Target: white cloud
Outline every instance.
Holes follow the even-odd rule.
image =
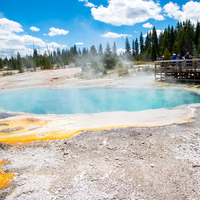
[[[61,48],[62,49],[67,48],[67,45],[61,45],[60,49]]]
[[[47,36],[46,32],[45,34],[44,32],[43,36]]]
[[[126,37],[130,37],[133,35],[123,34],[119,34],[111,32],[109,32],[105,34],[100,35],[103,37],[110,38],[117,38]]]
[[[47,43],[48,46],[54,48],[58,48],[59,47],[60,49],[60,45],[54,42],[50,42],[52,43]]]
[[[165,32],[162,30],[156,30],[157,34],[157,36],[158,38],[161,32]],[[149,34],[151,32],[152,35],[152,30],[148,31]],[[145,37],[148,35],[146,34],[144,35],[142,36]]]
[[[32,54],[33,52],[32,47],[33,43],[37,48],[39,45],[40,50],[40,54],[47,50],[46,49],[46,42],[45,42],[40,38],[34,37],[30,35],[25,34],[25,32],[22,36],[21,32],[24,32],[21,25],[18,23],[11,20],[5,19],[7,18],[4,18],[0,19],[0,55],[1,57],[5,57],[5,56],[9,57],[13,54],[15,57],[18,51],[22,55],[20,56],[24,56],[27,54]],[[49,43],[48,46],[53,44],[53,46],[62,48],[63,46],[56,43]]]
[[[74,44],[78,45],[83,45],[85,43],[80,42],[78,42]]]
[[[88,0],[79,0],[79,2],[85,2],[84,6],[89,7],[98,7],[92,3],[88,2]]]
[[[49,29],[50,31],[48,35],[50,36],[61,35],[65,35],[69,33],[70,32],[65,30],[52,27]]]
[[[136,33],[137,33],[137,31],[133,31]]]
[[[25,31],[22,29],[22,27],[19,23],[9,20],[5,18],[1,18],[0,21],[0,35],[2,30],[2,32],[6,32],[7,31],[12,33],[13,32],[17,32],[17,33]]]
[[[86,5],[84,6],[89,7],[96,7],[93,3],[88,2],[84,4]]]
[[[148,22],[148,23],[143,24],[143,27],[146,28],[152,28],[154,26]]]
[[[180,6],[176,3],[170,2],[164,6],[164,10],[170,18],[173,18],[180,21],[185,21],[186,19],[190,19],[192,23],[196,23],[198,19],[199,22],[200,20],[200,2],[189,1],[184,5],[182,5],[182,11],[180,10]]]
[[[93,16],[95,20],[97,20],[110,24],[117,26],[125,25],[129,25],[131,26],[137,23],[145,22],[146,21],[151,18],[157,20],[164,20],[164,17],[160,14],[161,12],[161,8],[159,3],[156,3],[151,0],[147,1],[141,0],[135,0],[134,2],[131,0],[123,0],[125,1],[117,0],[109,0],[108,3],[109,3],[108,7],[104,7],[101,5],[97,8],[92,7],[91,11]]]
[[[125,49],[120,48],[118,49],[117,50],[117,55],[119,55],[125,53]]]
[[[36,27],[33,26],[29,28],[31,29],[29,30],[37,32],[41,30],[40,29]]]

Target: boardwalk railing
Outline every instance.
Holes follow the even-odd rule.
[[[169,81],[185,81],[200,82],[200,59],[190,59],[192,60],[186,59],[188,60],[171,60],[157,61],[153,62],[155,63],[155,80],[159,80],[164,81],[168,80]]]

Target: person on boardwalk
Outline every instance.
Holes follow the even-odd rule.
[[[176,59],[176,55],[175,52],[171,58],[171,60],[176,60],[177,58]],[[174,68],[176,63],[177,62],[172,62],[172,68]]]
[[[179,53],[177,57],[177,60],[182,60],[183,58],[180,53]],[[182,64],[182,62],[177,61],[177,66],[181,66]],[[179,65],[179,63],[180,63],[180,64]]]
[[[180,53],[179,53],[177,57],[178,60],[182,60],[183,58]]]
[[[175,52],[171,58],[171,60],[176,60],[177,58],[176,59],[176,55]]]
[[[192,57],[189,53],[188,51],[186,55],[185,54],[185,59],[187,60],[191,60],[192,58]],[[186,61],[186,65],[187,68],[191,68],[192,66],[192,61]]]
[[[197,67],[200,68],[200,61],[197,62]],[[198,59],[200,59],[200,53],[198,56]]]
[[[163,62],[161,64],[162,67],[165,67],[165,63]],[[161,58],[161,60],[164,61],[164,54]]]

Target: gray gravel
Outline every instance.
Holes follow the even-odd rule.
[[[16,175],[9,188],[0,192],[0,199],[5,199],[9,200],[14,199],[20,200],[39,199],[134,199],[199,199],[200,193],[200,168],[193,168],[192,164],[200,164],[200,144],[199,140],[200,132],[200,118],[198,115],[193,122],[180,125],[175,124],[167,126],[155,127],[150,128],[146,127],[136,128],[121,128],[103,131],[86,131],[81,134],[66,140],[60,140],[48,142],[36,142],[32,143],[28,146],[18,146],[16,147],[6,146],[0,149],[1,158],[9,162],[3,169],[8,172],[14,172]]]

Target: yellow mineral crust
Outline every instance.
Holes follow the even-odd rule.
[[[85,127],[79,128],[74,126],[74,127],[69,128],[66,120],[62,121],[56,119],[52,120],[49,120],[39,119],[35,117],[28,117],[30,116],[23,118],[19,118],[10,120],[0,121],[1,124],[5,124],[5,126],[0,126],[0,142],[5,143],[9,143],[15,145],[19,144],[20,143],[25,144],[36,141],[42,141],[40,140],[46,141],[62,139],[66,139],[78,134],[82,133],[83,131],[106,130],[118,128],[133,127],[149,127],[160,126],[158,125],[152,125],[154,126],[146,125],[148,126],[142,125],[134,125],[102,126],[98,125],[98,127]],[[189,122],[193,120],[189,119],[185,119],[181,121],[185,121]]]
[[[19,143],[26,144],[31,142],[40,140],[47,141],[59,139],[66,139],[78,134],[82,133],[84,131],[88,131],[103,130],[107,130],[116,128],[120,128],[131,127],[130,125],[127,125],[123,126],[109,126],[105,127],[89,128],[80,129],[72,130],[60,130],[56,131],[46,132],[40,133],[42,132],[29,133],[21,135],[8,135],[5,137],[0,137],[0,142],[4,143],[17,144]],[[145,126],[135,125],[133,126],[136,127],[143,127]],[[148,127],[150,127],[149,125]]]
[[[0,160],[0,165],[2,165],[6,162],[3,160],[1,162]]]
[[[9,186],[11,180],[13,180],[13,177],[16,175],[13,173],[4,173],[3,168],[0,166],[0,190],[4,189]],[[6,162],[4,161],[0,161],[0,165],[2,165]]]
[[[41,120],[37,118],[23,118],[21,119],[10,120],[2,121],[0,123],[3,124],[7,124],[9,125],[1,126],[0,127],[0,136],[4,136],[20,134],[25,133],[29,130],[34,129],[37,125],[37,127],[40,126],[48,125],[49,122],[46,120]],[[0,141],[1,143],[1,138]]]

